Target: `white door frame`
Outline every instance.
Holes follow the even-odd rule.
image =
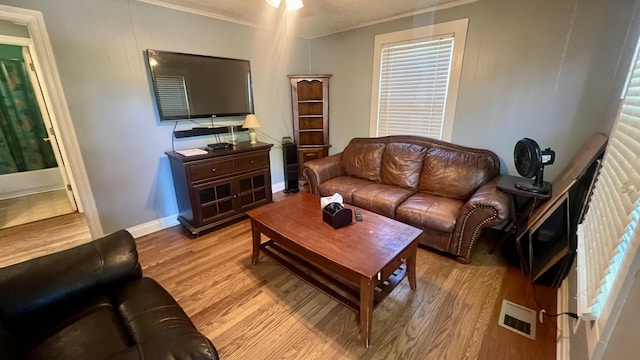
[[[62,159],[71,174],[69,178],[80,211],[84,213],[92,239],[104,235],[84,164],[66,100],[64,94],[49,37],[45,25],[42,13],[38,11],[19,8],[4,5],[0,5],[0,19],[27,27],[33,44],[33,56],[38,59],[38,63],[33,62],[41,82],[44,100],[49,113],[52,125],[57,137]]]

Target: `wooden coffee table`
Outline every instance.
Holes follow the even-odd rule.
[[[301,193],[247,212],[252,224],[253,252],[252,263],[256,265],[261,250],[295,274],[359,314],[360,330],[363,344],[368,347],[371,342],[372,311],[396,286],[406,275],[412,290],[416,289],[416,262],[417,240],[422,231],[414,227],[362,209],[363,222],[355,222],[344,228],[334,229],[323,221],[319,197],[306,193]],[[262,242],[262,233],[271,240]]]

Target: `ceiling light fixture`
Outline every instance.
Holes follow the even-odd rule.
[[[286,10],[289,11],[296,10],[301,8],[304,6],[302,0],[285,0],[286,6]],[[281,3],[281,0],[265,0],[268,4],[275,8],[279,8]]]
[[[279,8],[281,0],[265,0],[268,4],[275,8]]]
[[[297,10],[303,7],[304,6],[302,0],[286,0],[286,10],[289,11]]]

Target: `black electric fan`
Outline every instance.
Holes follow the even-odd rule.
[[[549,148],[542,150],[535,141],[529,138],[523,138],[516,143],[514,150],[514,162],[517,170],[520,175],[526,178],[536,177],[533,182],[524,181],[515,183],[516,188],[530,192],[542,194],[549,194],[551,191],[551,183],[543,181],[544,166],[553,164],[555,159],[555,152]]]

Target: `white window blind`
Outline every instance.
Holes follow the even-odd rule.
[[[378,117],[378,136],[408,134],[412,134],[441,139],[444,116],[444,112],[450,73],[454,40],[452,36],[444,39],[412,41],[408,43],[387,45],[382,47]]]
[[[450,141],[451,136],[467,28],[468,18],[455,21],[376,36],[375,45],[370,136],[401,135],[417,135]]]
[[[184,77],[180,76],[173,76],[159,75],[156,76],[157,96],[157,100],[163,116],[174,116],[178,117],[183,116],[187,116],[190,114],[185,81]]]
[[[616,300],[633,265],[640,245],[640,236],[638,226],[640,214],[640,62],[636,54],[636,61],[632,67],[626,91],[602,163],[601,170],[595,185],[589,209],[578,231],[578,299],[579,311],[589,319],[596,320],[602,317],[608,319]]]

